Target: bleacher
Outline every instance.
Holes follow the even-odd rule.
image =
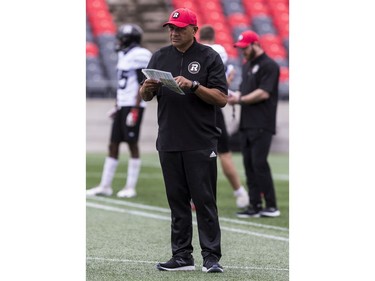
[[[113,96],[116,90],[117,82],[116,72],[117,56],[115,49],[115,37],[117,28],[108,9],[108,6],[105,0],[86,0],[86,10],[87,14],[86,21],[86,79],[87,95],[91,97],[104,97]]]
[[[179,0],[165,1],[153,1],[154,3],[165,4],[163,16],[163,9],[157,11],[153,8],[156,17],[162,22],[166,20],[172,10],[182,7],[189,8],[197,14],[199,26],[210,23],[215,29],[217,43],[223,45],[229,56],[228,62],[234,65],[237,74],[230,88],[237,90],[240,82],[241,66],[243,62],[241,55],[233,45],[242,31],[251,29],[259,34],[262,46],[270,57],[274,59],[280,66],[280,76],[279,91],[280,99],[289,99],[289,4],[288,0]],[[86,51],[87,97],[115,97],[116,83],[116,62],[115,43],[116,25],[120,23],[116,17],[115,9],[110,10],[110,6],[106,0],[86,0],[87,13],[86,30]],[[147,48],[147,39],[151,38],[156,42],[155,38],[163,36],[158,33],[148,34],[145,31],[144,42]],[[147,21],[156,20],[148,15],[153,11],[148,10]],[[137,22],[143,29],[147,23]],[[150,2],[141,1],[146,8]],[[129,2],[129,0],[115,0],[119,2]],[[141,13],[134,15],[142,17]],[[142,7],[141,11],[146,10]],[[155,24],[151,25],[155,28]]]

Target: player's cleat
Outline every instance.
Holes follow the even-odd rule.
[[[220,265],[216,259],[210,258],[206,258],[204,261],[202,269],[203,272],[210,273],[221,273],[224,271],[222,266]]]
[[[260,217],[260,215],[261,209],[256,209],[251,206],[249,206],[246,210],[239,212],[236,213],[237,217],[242,218],[248,218],[252,217],[256,218]]]
[[[260,214],[263,217],[276,217],[280,216],[280,212],[277,208],[273,207],[268,207],[270,208],[266,208],[261,211]]]
[[[98,186],[87,190],[86,191],[86,195],[89,196],[94,196],[98,195],[105,196],[111,196],[113,191],[111,187]]]
[[[244,208],[249,205],[249,197],[247,192],[245,190],[244,192],[236,196],[236,204],[238,208]]]
[[[122,198],[132,198],[136,196],[137,195],[135,190],[133,189],[127,188],[125,188],[121,190],[117,193],[117,197]]]
[[[158,263],[156,266],[157,269],[163,271],[190,271],[195,270],[194,260],[193,257],[189,258],[176,257],[172,257],[170,260],[164,263]]]

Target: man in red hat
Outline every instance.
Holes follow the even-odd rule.
[[[191,200],[195,203],[203,265],[202,272],[223,272],[223,268],[219,263],[221,256],[221,237],[216,200],[217,182],[217,144],[220,132],[216,125],[216,107],[224,107],[227,102],[227,87],[224,66],[219,54],[210,47],[197,42],[195,36],[198,30],[196,15],[188,9],[181,8],[172,12],[168,21],[162,26],[168,26],[171,44],[155,52],[151,59],[147,68],[170,72],[183,93],[177,93],[155,80],[146,79],[140,89],[140,94],[145,101],[150,101],[156,95],[158,103],[158,123],[159,127],[156,147],[158,151],[163,174],[168,202],[171,210],[171,232],[172,258],[167,262],[157,264],[157,269],[166,271],[189,270],[195,270],[193,255],[192,238],[193,234]]]
[[[276,132],[276,115],[278,96],[279,65],[265,53],[259,41],[259,36],[254,32],[250,30],[242,32],[234,46],[242,50],[246,62],[242,68],[242,80],[239,91],[236,95],[231,95],[228,99],[229,104],[241,104],[241,115],[239,128],[241,135],[241,147],[249,192],[250,200],[250,204],[246,210],[237,213],[237,216],[242,218],[255,217],[276,217],[280,215],[277,205],[274,185],[270,168],[267,160],[271,144],[272,137]],[[264,197],[265,207],[262,206],[262,197]]]

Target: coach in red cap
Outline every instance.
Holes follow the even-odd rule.
[[[241,134],[241,148],[249,192],[250,200],[250,204],[247,209],[241,212],[237,213],[238,217],[244,218],[265,216],[263,217],[276,217],[280,215],[277,205],[275,191],[271,171],[267,160],[273,135],[276,133],[276,115],[278,96],[279,65],[265,53],[260,43],[258,34],[250,30],[240,33],[237,41],[234,46],[241,49],[246,62],[242,68],[242,80],[239,91],[236,95],[233,95],[228,98],[228,104],[241,104],[241,110],[240,125],[239,129]],[[264,197],[265,204],[263,206],[262,197]]]
[[[158,103],[158,123],[159,127],[156,147],[158,151],[172,220],[171,229],[172,258],[166,262],[157,264],[157,269],[167,271],[190,270],[195,270],[192,242],[193,231],[190,201],[194,202],[196,209],[199,236],[204,272],[223,272],[223,268],[219,263],[221,256],[221,233],[219,224],[216,200],[217,180],[217,144],[221,131],[217,128],[216,117],[216,107],[225,107],[227,100],[227,88],[224,65],[219,54],[210,47],[197,42],[195,36],[198,29],[196,15],[188,9],[181,8],[172,12],[168,21],[162,26],[168,26],[171,45],[160,49],[154,53],[147,68],[170,72],[183,93],[178,93],[166,85],[162,86],[158,81],[146,79],[140,90],[140,94],[145,101],[150,101],[156,95]]]
[[[185,8],[181,8],[172,12],[169,18],[169,21],[163,24],[163,27],[168,26],[170,32],[170,36],[171,44],[178,50],[183,53],[192,45],[196,38],[194,37],[198,30],[197,21],[196,15],[190,10]],[[188,81],[180,81],[183,83]]]

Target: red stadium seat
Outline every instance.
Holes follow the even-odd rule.
[[[231,33],[228,27],[226,25],[225,28],[218,29],[215,25],[216,35],[216,41],[219,42],[223,43],[227,42],[232,43],[233,41],[233,37],[232,39]]]
[[[196,1],[192,0],[173,0],[172,3],[175,8],[175,9],[180,8],[186,8],[192,10],[194,12],[196,12],[198,10],[197,6]]]
[[[206,19],[204,15],[197,13],[196,14],[198,26],[202,26],[206,21]]]
[[[262,47],[269,56],[275,59],[275,58],[279,58],[286,59],[286,51],[282,43],[281,39],[277,36],[269,34],[260,37],[260,42]]]
[[[265,45],[264,48],[267,54],[271,57],[275,59],[286,59],[286,53],[285,49],[282,45],[276,44],[271,44],[269,45]]]
[[[204,1],[196,0],[196,2],[200,2],[198,3],[202,4],[202,2],[210,3],[221,6],[221,0],[206,0]]]
[[[233,43],[226,43],[222,44],[225,49],[227,53],[229,58],[238,58],[238,51],[235,47],[234,49]]]
[[[112,20],[112,16],[109,12],[108,10],[104,9],[98,9],[89,14],[89,18],[92,23],[92,21],[103,20]]]
[[[274,2],[273,4],[269,3],[269,7],[273,14],[281,13],[285,12],[289,12],[289,6],[286,4],[282,2]]]
[[[114,23],[111,19],[107,20],[101,20],[93,21],[91,24],[93,32],[94,35],[97,36],[105,33],[114,34],[115,34],[117,29]]]
[[[255,1],[243,1],[246,12],[252,17],[256,16],[265,15],[269,16],[270,15],[270,11],[267,4],[263,1],[262,0],[260,0]]]
[[[99,50],[96,44],[92,42],[86,42],[86,57],[97,57],[99,53]]]
[[[289,0],[266,0],[264,1],[270,5],[274,5],[278,3],[283,3],[289,6]]]
[[[96,36],[107,33],[112,34],[116,33],[117,28],[109,11],[107,4],[105,0],[86,0],[86,9],[88,18],[92,29],[92,33]]]
[[[89,11],[94,11],[102,9],[107,9],[107,4],[105,0],[86,0],[86,10]]]
[[[289,68],[287,67],[280,67],[280,75],[279,80],[282,81],[289,81]]]
[[[285,13],[281,13],[276,16],[274,16],[273,20],[275,25],[278,30],[279,33],[282,38],[288,38],[289,34],[289,13],[283,12]]]
[[[267,34],[260,37],[260,43],[265,45],[274,44],[272,43],[281,44],[282,42],[282,41],[279,36],[270,34]]]
[[[210,1],[205,1],[199,2],[200,7],[201,11],[204,11],[204,13],[208,14],[212,12],[218,12],[222,13],[223,12],[222,7],[220,3],[221,2],[216,1],[208,0]]]
[[[289,12],[278,12],[280,13],[275,13],[273,16],[273,20],[276,21],[287,23],[289,23]]]
[[[224,14],[219,12],[211,12],[209,16],[209,21],[213,23],[218,22],[226,22],[226,18]]]
[[[250,17],[245,15],[246,14],[237,13],[235,13],[228,16],[228,21],[229,25],[233,28],[233,27],[241,25],[248,26],[249,26],[251,22],[251,18]]]
[[[289,24],[284,26],[283,25],[282,29],[279,30],[280,36],[284,39],[290,38],[289,37]]]

